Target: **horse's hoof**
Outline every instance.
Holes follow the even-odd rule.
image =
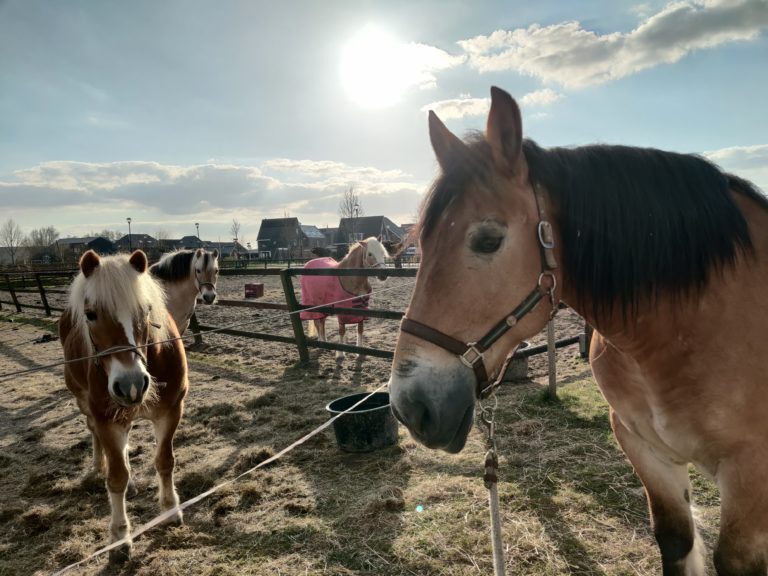
[[[184,522],[183,521],[183,514],[180,512],[178,512],[165,521],[165,525],[172,527],[178,527],[183,526]]]
[[[335,359],[335,360],[338,366],[339,365],[343,364],[344,360],[344,357],[342,356],[337,356]]]
[[[131,550],[130,544],[124,544],[109,551],[109,563],[113,565],[121,565],[130,560]]]
[[[126,499],[132,499],[138,494],[138,490],[133,479],[129,479],[126,490]]]

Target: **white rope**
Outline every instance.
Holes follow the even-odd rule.
[[[203,332],[189,333],[182,336],[170,338],[137,346],[128,346],[112,349],[88,356],[76,358],[16,371],[0,374],[0,384],[17,376],[45,370],[72,363],[100,358],[118,352],[144,349],[150,346],[168,343],[203,334],[212,334],[238,327],[276,320],[303,312],[334,305],[358,299],[360,296],[352,296],[340,300],[311,307],[304,308],[291,312],[282,312],[271,315],[235,323]],[[395,287],[385,288],[371,292],[370,295],[379,294],[404,288],[415,284],[415,279]]]
[[[555,332],[554,318],[551,318],[547,325],[547,346],[548,368],[548,396],[552,399],[557,398],[557,380],[556,357]]]
[[[232,479],[220,483],[200,494],[167,510],[135,529],[131,534],[100,549],[78,562],[73,563],[54,573],[53,576],[59,576],[105,553],[130,542],[142,534],[166,521],[190,506],[206,498],[220,489],[233,483],[259,469],[275,461],[318,434],[332,425],[334,421],[346,414],[367,400],[376,393],[387,387],[388,382],[383,384],[376,389],[342,412],[334,416],[327,421],[274,455],[261,462]]]
[[[498,484],[495,482],[489,485],[489,504],[491,523],[491,531],[494,572],[495,576],[505,576],[505,565],[503,547],[502,532],[498,491]]]

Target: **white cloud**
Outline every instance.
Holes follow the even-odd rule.
[[[564,95],[548,88],[539,90],[526,94],[520,99],[520,103],[524,106],[542,106],[551,104],[564,98]]]
[[[512,70],[569,87],[582,87],[615,80],[664,63],[674,63],[694,51],[734,42],[753,40],[768,26],[768,11],[765,0],[714,0],[700,1],[686,0],[669,4],[628,33],[599,34],[582,28],[579,22],[566,22],[548,26],[533,25],[515,30],[498,30],[487,36],[479,36],[458,42],[468,55],[470,65],[482,72]]]
[[[257,166],[212,163],[184,166],[141,161],[96,163],[62,161],[48,162],[14,172],[10,177],[0,178],[0,203],[16,214],[24,214],[25,226],[53,225],[62,226],[63,215],[79,218],[83,231],[103,228],[107,222],[124,221],[126,215],[132,215],[146,226],[188,226],[191,221],[227,223],[235,212],[257,229],[261,217],[282,217],[285,210],[301,218],[306,224],[323,224],[338,221],[337,209],[343,190],[353,185],[368,214],[382,213],[391,218],[410,218],[418,205],[426,184],[399,170],[381,170],[374,167],[352,166],[337,162],[287,159],[274,159]],[[77,234],[78,227],[66,226],[67,230]]]
[[[462,98],[444,100],[433,102],[422,107],[420,111],[427,112],[432,110],[444,121],[466,117],[479,116],[483,116],[487,114],[490,108],[490,98],[473,98],[468,97]]]
[[[434,111],[443,121],[468,117],[484,116],[490,111],[490,98],[473,98],[467,94],[462,94],[459,98],[436,101],[421,107],[422,112]],[[561,100],[564,96],[560,93],[548,88],[526,94],[519,100],[523,106],[545,106]],[[544,112],[530,117],[538,117],[547,116]]]
[[[716,163],[725,169],[749,180],[761,188],[764,192],[768,193],[768,144],[730,147],[712,151],[705,152],[704,156]]]

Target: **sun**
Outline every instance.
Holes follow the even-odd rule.
[[[408,46],[378,27],[369,24],[354,35],[344,47],[341,60],[341,81],[344,89],[351,101],[364,108],[384,108],[396,104],[413,83],[413,66],[408,60]]]

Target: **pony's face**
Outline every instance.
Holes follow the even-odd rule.
[[[477,342],[516,307],[536,286],[541,269],[539,248],[536,235],[538,214],[523,155],[519,109],[509,95],[501,99],[494,93],[485,140],[468,145],[450,133],[434,114],[430,114],[430,137],[443,173],[436,183],[420,217],[422,261],[406,316],[465,343]],[[477,383],[473,370],[456,355],[417,336],[401,332],[396,346],[390,383],[393,411],[417,439],[429,447],[456,453],[463,448],[472,424]],[[507,354],[525,338],[539,331],[547,321],[549,308],[540,304],[483,354],[490,377],[499,370]]]
[[[200,295],[206,304],[212,304],[215,300],[217,295],[216,286],[219,270],[218,258],[219,254],[216,248],[212,253],[200,248],[195,253],[192,263],[193,271]]]
[[[361,242],[364,247],[363,260],[363,267],[370,268],[383,268],[386,264],[386,259],[389,255],[384,245],[374,237],[371,237]],[[380,280],[386,280],[387,276],[383,274],[376,277]]]
[[[85,279],[82,308],[87,334],[95,352],[101,353],[113,349],[128,348],[100,357],[97,362],[103,367],[108,379],[108,393],[117,404],[125,407],[142,404],[150,386],[151,378],[146,365],[146,347],[152,325],[152,305],[149,301],[143,302],[141,295],[129,294],[137,298],[123,298],[124,294],[111,291],[111,287],[123,291],[126,286],[114,286],[118,283],[128,284],[137,288],[141,286],[139,276],[146,275],[147,259],[143,252],[135,251],[127,261],[123,260],[122,267],[129,270],[119,270],[111,260],[102,265],[102,261],[93,251],[89,251],[81,258],[80,267]]]

